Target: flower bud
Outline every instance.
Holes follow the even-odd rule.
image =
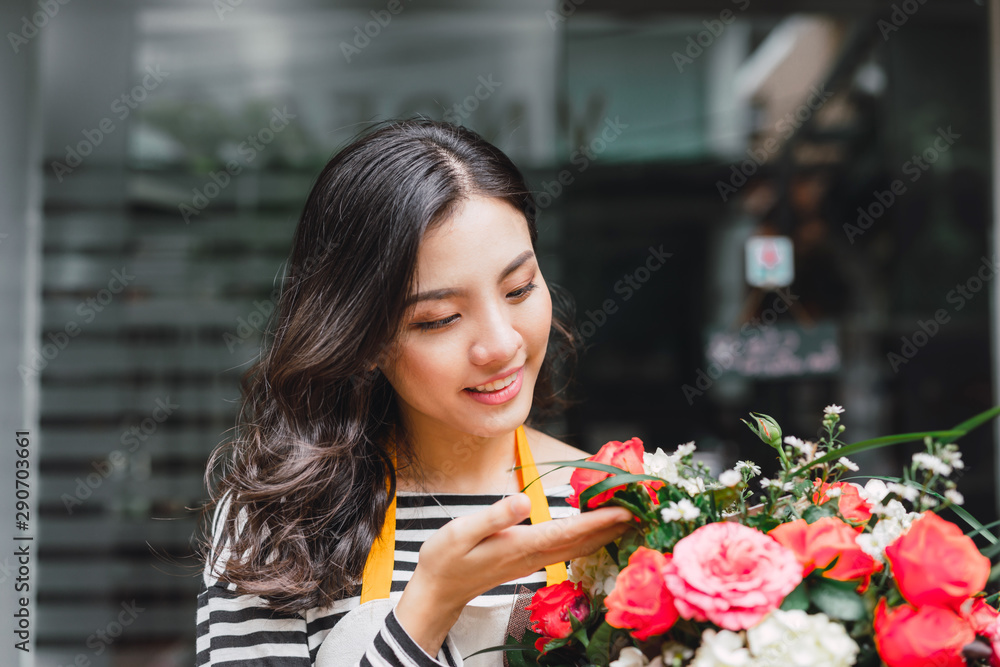
[[[780,447],[782,440],[782,432],[780,427],[776,421],[770,416],[760,413],[756,413],[750,412],[755,422],[749,422],[745,420],[741,419],[763,442],[773,447]]]

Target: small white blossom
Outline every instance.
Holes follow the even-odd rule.
[[[683,458],[692,454],[696,450],[696,446],[694,441],[689,442],[678,446],[676,450],[676,455]]]
[[[619,568],[606,549],[602,548],[592,554],[571,560],[568,573],[569,580],[575,583],[579,582],[592,598],[602,595],[607,595],[614,589],[616,580],[619,573]]]
[[[760,483],[763,488],[777,488],[783,491],[791,491],[795,485],[793,481],[786,482],[782,484],[779,480],[771,480],[767,478],[761,478]]]
[[[744,640],[740,634],[727,630],[716,631],[708,629],[703,632],[700,645],[691,664],[691,667],[751,667],[752,663],[750,654],[744,644]]]
[[[888,491],[910,502],[916,501],[920,495],[920,489],[916,487],[899,483],[892,482],[887,485]]]
[[[643,667],[649,663],[649,661],[642,652],[641,650],[635,647],[623,647],[618,658],[610,663],[609,667]]]
[[[724,487],[733,487],[742,482],[743,478],[742,474],[738,470],[730,469],[720,473],[718,480]]]
[[[838,459],[838,463],[845,468],[855,472],[859,471],[859,466],[845,457],[841,457]]]
[[[745,470],[749,471],[751,476],[761,475],[761,468],[751,461],[738,461],[735,466],[736,469],[741,471]]]
[[[677,483],[678,486],[684,490],[689,496],[697,496],[706,491],[705,481],[701,477],[685,478],[682,477]]]
[[[927,508],[939,506],[939,501],[932,496],[925,495],[921,497],[921,502],[923,506]]]
[[[801,610],[784,611],[779,609],[771,612],[757,625],[747,630],[747,642],[753,656],[753,667],[784,667],[788,665],[799,667],[847,667],[854,664],[860,649],[856,642],[851,639],[843,625],[832,621],[824,613],[809,614]]]
[[[668,641],[663,644],[661,648],[661,660],[664,665],[669,666],[673,665],[676,661],[687,662],[694,654],[694,650],[678,642],[672,641]]]
[[[944,496],[955,505],[962,505],[964,502],[964,498],[961,493],[954,489],[949,489],[945,491]]]
[[[844,408],[835,404],[824,407],[824,415],[841,414],[844,412]]]
[[[693,521],[700,517],[700,511],[689,499],[683,499],[677,502],[672,502],[665,508],[661,509],[661,516],[665,522],[682,521]]]
[[[861,533],[855,538],[857,543],[862,550],[873,558],[881,562],[885,562],[884,552],[886,547],[890,545],[899,537],[907,531],[912,523],[920,514],[915,512],[907,513],[904,506],[898,500],[892,500],[885,506],[880,505],[875,508],[882,516],[876,524],[871,533]]]
[[[961,452],[957,450],[947,449],[941,449],[938,454],[939,458],[947,464],[956,469],[964,469],[964,463],[961,458],[962,456]]]
[[[832,499],[840,497],[842,494],[842,489],[839,487],[833,487],[827,489],[824,494],[827,498]]]
[[[888,495],[889,491],[884,481],[877,479],[870,479],[863,488],[859,488],[859,494],[862,499],[866,500],[869,504],[874,505],[878,504]]]
[[[784,439],[784,443],[793,447],[800,451],[802,451],[806,444],[806,442],[795,436],[786,436]]]
[[[661,478],[669,484],[676,485],[680,477],[679,465],[680,463],[680,457],[675,454],[668,454],[658,447],[655,453],[644,452],[643,460],[644,470],[646,474]]]
[[[927,453],[919,452],[913,455],[912,460],[920,468],[925,469],[937,475],[944,476],[950,475],[952,471],[952,466],[946,463],[942,459]]]

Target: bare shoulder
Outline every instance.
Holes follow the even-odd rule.
[[[539,430],[526,426],[524,430],[534,459],[541,475],[553,469],[553,466],[542,464],[547,461],[561,461],[585,458],[590,457],[590,453],[567,444]],[[569,484],[570,478],[575,469],[571,467],[566,467],[547,474],[543,479],[546,488]]]

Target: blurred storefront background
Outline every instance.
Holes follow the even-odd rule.
[[[576,324],[587,345],[573,385],[579,404],[545,429],[591,452],[607,441],[639,436],[651,451],[692,440],[716,471],[740,458],[773,467],[773,457],[739,421],[750,410],[772,414],[792,435],[815,437],[824,405],[843,404],[847,441],[891,433],[947,428],[997,403],[996,150],[1000,1],[854,1],[428,0],[278,0],[13,2],[1,10],[8,51],[0,58],[3,201],[0,263],[4,268],[3,427],[31,433],[33,554],[30,655],[12,652],[30,665],[167,666],[193,664],[197,578],[178,564],[190,566],[196,507],[208,497],[201,481],[208,454],[234,424],[240,375],[257,353],[299,212],[319,168],[369,122],[418,114],[471,127],[506,151],[528,176],[538,198],[541,269],[576,297]],[[995,431],[991,424],[962,439],[965,506],[985,523],[997,518]],[[896,474],[916,448],[903,446],[857,458],[867,475]],[[2,565],[4,599],[14,606],[10,557]],[[13,449],[0,467],[13,470]]]

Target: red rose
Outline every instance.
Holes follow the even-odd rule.
[[[634,637],[641,640],[666,632],[678,620],[678,612],[674,605],[673,596],[667,588],[662,571],[672,556],[641,546],[630,556],[628,564],[618,575],[613,591],[606,597],[605,604],[608,610],[606,621],[613,627],[629,629]]]
[[[958,610],[961,604],[971,596],[982,591],[990,572],[990,561],[978,551],[972,539],[964,535],[958,526],[941,518],[933,512],[925,512],[912,522],[910,529],[887,547],[885,552],[898,588],[907,601],[916,606],[935,605]]]
[[[998,617],[998,610],[985,602],[984,597],[977,597],[966,600],[960,607],[960,614],[971,626],[977,635],[989,636],[992,632],[996,625]]]
[[[590,601],[579,582],[575,583],[567,580],[542,588],[535,592],[531,603],[525,608],[530,611],[530,627],[532,631],[542,635],[535,643],[536,649],[544,653],[544,647],[550,640],[569,637],[573,631],[569,617],[570,613],[580,621],[587,619],[591,611]]]
[[[965,667],[966,662],[962,654],[963,647],[975,640],[975,633],[970,625],[952,610],[941,607],[927,606],[916,609],[906,604],[889,610],[885,599],[881,599],[876,609],[874,621],[876,645],[880,656],[888,667],[923,667],[927,665],[938,667]]]
[[[847,482],[824,483],[817,479],[814,484],[819,488],[814,492],[812,499],[813,503],[820,505],[832,499],[825,493],[831,489],[839,489],[838,508],[841,515],[850,522],[863,525],[869,521],[872,515],[869,503],[861,497],[856,486]]]
[[[861,580],[858,590],[862,592],[867,588],[872,574],[882,570],[882,565],[862,550],[855,540],[859,532],[853,527],[836,517],[824,517],[811,524],[802,519],[782,524],[771,530],[768,534],[784,546],[793,551],[803,566],[803,578],[817,568],[827,568],[836,558],[836,564],[823,573],[823,577],[841,581]]]
[[[644,474],[643,459],[644,448],[641,439],[634,437],[625,442],[611,441],[602,446],[598,453],[585,460],[614,466],[634,474]],[[573,507],[579,508],[579,497],[584,490],[610,477],[610,473],[582,468],[576,468],[572,474],[570,481],[574,493],[566,500]],[[625,484],[604,491],[589,500],[588,506],[591,509],[596,508],[607,502],[618,490],[625,488]],[[649,492],[653,503],[658,502],[654,489],[661,487],[663,482],[646,481],[641,483]]]

